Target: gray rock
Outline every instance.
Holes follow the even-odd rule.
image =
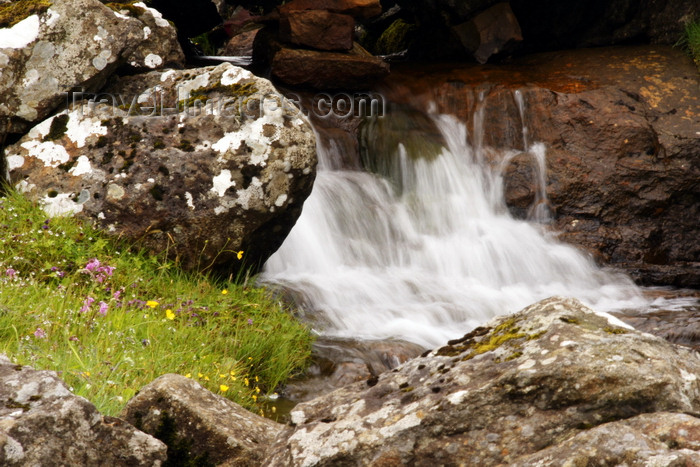
[[[35,370],[27,366],[15,365],[3,355],[0,356],[0,466],[61,465],[100,466],[159,466],[166,460],[166,446],[156,439],[136,429],[131,425],[118,418],[102,416],[90,402],[71,393],[54,372]]]
[[[0,119],[0,133],[20,133],[26,131],[30,125],[47,117],[60,105],[66,102],[65,93],[77,88],[93,91],[99,89],[109,76],[144,39],[144,25],[136,19],[120,16],[96,0],[55,0],[46,12],[29,16],[11,28],[0,29]]]
[[[126,64],[131,68],[142,71],[146,71],[174,67],[183,67],[185,63],[185,56],[177,37],[177,31],[173,25],[162,16],[160,12],[153,8],[148,7],[145,3],[139,2],[131,4],[125,4],[122,9],[114,8],[119,14],[136,18],[143,23],[143,41],[126,59]]]
[[[211,393],[193,380],[174,374],[165,374],[142,389],[126,406],[123,417],[139,428],[167,442],[169,446],[168,456],[177,455],[180,462],[195,461],[200,465],[224,463],[233,466],[258,466],[265,450],[283,428],[282,425],[254,414],[225,398]]]
[[[417,465],[459,462],[471,465],[495,465],[512,462],[572,438],[583,431],[609,422],[660,411],[698,413],[700,406],[700,357],[694,351],[672,345],[660,338],[634,331],[612,316],[589,309],[576,300],[554,297],[537,303],[511,316],[500,317],[439,349],[408,362],[398,369],[362,383],[356,383],[296,407],[291,414],[292,426],[279,436],[266,459],[266,465]],[[662,453],[661,447],[654,445],[655,452]]]
[[[218,66],[191,70],[156,72],[124,78],[95,99],[111,103],[82,102],[34,127],[27,136],[5,151],[10,182],[32,199],[40,201],[49,215],[76,214],[95,221],[104,230],[142,244],[154,251],[167,251],[187,269],[228,269],[241,265],[236,252],[245,251],[244,264],[256,267],[278,248],[300,213],[303,202],[311,191],[316,165],[315,138],[312,129],[298,109],[279,94],[268,81],[227,63]]]
[[[581,433],[566,441],[531,455],[520,458],[508,465],[514,467],[526,467],[535,465],[540,467],[580,465],[621,465],[645,467],[650,466],[677,466],[700,465],[700,419],[684,414],[662,412],[653,414],[644,414],[629,419],[604,424],[590,430]]]

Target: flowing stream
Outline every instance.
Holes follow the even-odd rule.
[[[524,147],[499,152],[483,145],[483,118],[477,105],[473,135],[455,117],[427,112],[420,117],[429,121],[439,134],[412,133],[394,144],[386,142],[381,118],[368,122],[363,131],[364,165],[373,171],[343,168],[349,164],[338,162],[355,158],[340,140],[319,136],[319,170],[313,191],[300,218],[279,251],[267,261],[260,281],[281,288],[292,296],[307,320],[321,335],[365,340],[399,338],[430,348],[461,335],[494,316],[515,311],[551,295],[572,296],[601,311],[643,307],[648,302],[628,277],[598,269],[585,254],[556,240],[544,227],[550,216],[545,191],[546,147],[528,139],[527,128],[522,127]],[[528,220],[515,220],[504,205],[502,171],[508,160],[523,151],[532,157],[538,172],[537,194]],[[527,111],[517,90],[514,97],[522,113]]]

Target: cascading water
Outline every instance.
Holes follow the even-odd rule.
[[[364,134],[370,153],[365,165],[373,165],[377,174],[356,170],[343,170],[335,161],[346,155],[336,153],[343,146],[333,142],[319,145],[320,166],[314,189],[304,207],[303,214],[279,251],[268,260],[261,278],[264,284],[279,286],[291,293],[307,318],[322,335],[366,339],[401,338],[430,348],[461,335],[494,316],[515,311],[551,295],[573,296],[601,311],[643,306],[645,300],[629,278],[600,270],[580,251],[556,241],[538,223],[514,219],[509,214],[503,199],[501,169],[506,160],[523,151],[531,155],[539,168],[539,188],[530,219],[548,220],[544,178],[545,146],[528,142],[527,129],[523,128],[524,149],[499,152],[500,164],[488,164],[483,157],[486,150],[493,157],[495,150],[483,147],[483,117],[476,108],[473,135],[468,135],[465,125],[448,115],[430,114],[443,145],[430,150],[430,145],[397,143],[392,149],[376,139],[384,136],[371,122]],[[523,118],[525,110],[516,94]],[[384,154],[371,153],[382,147]]]

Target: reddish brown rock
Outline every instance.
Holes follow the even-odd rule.
[[[324,10],[304,10],[302,11],[290,11],[280,19],[280,37],[282,41],[321,50],[334,51],[348,51],[353,47],[354,20],[351,16],[329,12]]]
[[[342,89],[346,90],[367,89],[377,80],[389,74],[389,66],[380,59],[372,56],[356,44],[350,53],[324,52],[281,47],[274,55],[271,62],[273,75],[285,84],[310,86],[319,89]]]
[[[379,0],[293,0],[281,6],[280,5],[279,10],[282,15],[287,15],[290,11],[309,10],[326,10],[331,12],[347,14],[359,19],[367,19],[382,14],[382,8]]]
[[[246,31],[231,37],[226,46],[223,55],[228,56],[253,56],[254,42],[260,29],[260,27],[252,30]]]

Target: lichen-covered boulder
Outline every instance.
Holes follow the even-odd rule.
[[[214,268],[227,271],[242,264],[239,252],[244,251],[243,261],[248,267],[260,264],[277,249],[301,212],[302,205],[312,188],[316,163],[315,138],[312,129],[298,109],[278,93],[268,81],[227,63],[216,67],[176,71],[155,72],[124,78],[96,98],[110,103],[81,102],[34,127],[27,136],[5,150],[10,183],[43,205],[48,215],[75,214],[93,220],[106,231],[140,243],[153,251],[168,251],[186,269]]]
[[[142,2],[111,2],[107,4],[116,12],[121,15],[136,18],[144,24],[143,31],[143,41],[126,59],[126,63],[130,68],[143,71],[174,67],[183,67],[185,63],[185,55],[178,41],[177,31],[173,25],[162,16],[160,12]]]
[[[502,465],[549,448],[566,455],[565,443],[593,427],[647,413],[647,426],[662,426],[668,415],[653,415],[657,412],[698,413],[700,406],[700,357],[690,349],[675,346],[657,337],[637,332],[610,315],[595,312],[574,299],[552,298],[543,300],[513,315],[502,317],[388,373],[346,387],[297,406],[291,413],[291,426],[281,434],[269,453],[264,465],[356,465],[385,466],[441,464]],[[618,439],[625,439],[624,430],[643,430],[641,422],[601,427],[597,433],[618,429]],[[698,443],[688,442],[680,445],[695,452],[683,454],[685,459],[693,459],[700,450]],[[652,441],[656,435],[649,435],[649,458],[665,450]],[[696,427],[699,419],[690,417],[689,426]],[[591,431],[589,441],[597,434]]]
[[[118,15],[97,0],[54,0],[50,2],[34,2],[39,5],[29,12],[36,11],[10,27],[0,28],[0,127],[0,133],[20,133],[29,128],[31,124],[46,118],[60,105],[66,102],[66,93],[75,89],[97,90],[123,61],[144,39],[144,24],[135,19]]]
[[[208,465],[259,466],[265,451],[284,426],[254,414],[225,398],[209,392],[195,381],[176,374],[165,374],[144,387],[127,405],[123,413],[124,418],[138,428],[168,443],[168,462],[172,465]]]
[[[52,372],[35,370],[29,367],[14,364],[4,356],[0,354],[0,466],[19,466],[77,465],[84,466],[160,466],[166,459],[166,446],[156,439],[118,418],[102,416],[90,402],[71,393],[65,384]]]

